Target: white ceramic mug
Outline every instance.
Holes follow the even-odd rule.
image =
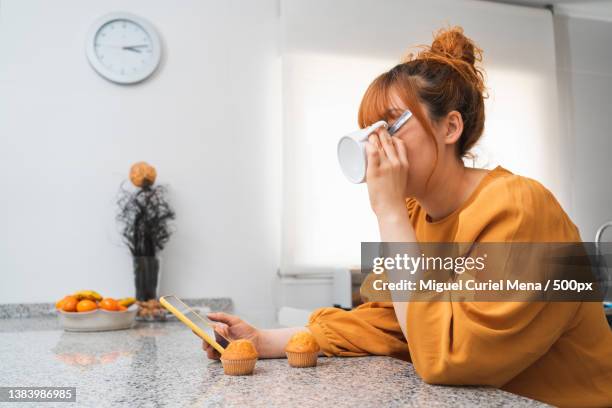
[[[338,158],[342,171],[349,181],[357,184],[365,181],[367,164],[366,151],[366,143],[370,134],[371,134],[377,129],[382,127],[386,128],[389,125],[384,121],[378,121],[372,125],[363,129],[358,130],[342,137],[338,143],[337,150]]]
[[[387,128],[388,125],[386,121],[381,120],[363,129],[358,130],[342,137],[338,143],[337,150],[338,160],[343,173],[349,181],[356,184],[363,183],[366,177],[367,164],[366,143],[370,134],[382,127]],[[389,129],[389,134],[392,135],[398,131],[401,126],[406,123],[412,115],[407,109]]]

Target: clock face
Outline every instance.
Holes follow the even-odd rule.
[[[114,82],[125,84],[139,82],[150,76],[158,66],[161,54],[160,49],[160,42],[154,29],[149,23],[135,16],[124,13],[113,13],[102,18],[93,26],[88,40],[87,49],[88,58],[92,66],[100,75]]]

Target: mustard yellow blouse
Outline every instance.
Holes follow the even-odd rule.
[[[408,340],[404,339],[391,302],[369,302],[351,311],[324,307],[312,313],[308,326],[326,355],[346,356],[385,355],[412,361],[417,373],[429,384],[488,385],[558,406],[612,406],[612,332],[607,323],[601,302],[414,302],[408,307],[407,322]],[[550,192],[535,180],[515,175],[500,166],[486,175],[472,195],[462,206],[442,220],[432,222],[414,199],[407,199],[408,214],[420,242],[580,242],[579,232]]]

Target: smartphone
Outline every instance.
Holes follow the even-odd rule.
[[[206,318],[201,316],[190,307],[174,295],[160,297],[160,302],[163,306],[214,348],[221,354],[222,354],[229,343],[227,339],[214,331],[214,322]],[[215,339],[220,338],[219,342]]]

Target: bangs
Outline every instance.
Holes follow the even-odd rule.
[[[360,128],[364,128],[380,120],[388,120],[388,114],[391,104],[391,99],[390,92],[391,86],[388,73],[384,73],[377,77],[370,85],[367,89],[362,99],[359,110],[358,117],[358,124]]]
[[[358,116],[358,124],[360,128],[364,128],[380,120],[390,121],[390,119],[398,117],[406,108],[398,105],[398,100],[402,102],[416,117],[420,122],[423,117],[420,107],[417,101],[418,99],[412,79],[408,76],[400,78],[391,71],[382,74],[375,79],[370,85],[363,96],[359,109]]]

